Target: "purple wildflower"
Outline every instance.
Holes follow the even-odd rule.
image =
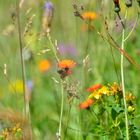
[[[30,101],[31,96],[34,84],[33,81],[29,80],[27,80],[26,83],[26,100],[29,101]]]
[[[114,26],[115,31],[119,33],[122,32],[123,28],[120,20],[118,17],[115,19],[115,28]],[[134,27],[135,23],[135,20],[133,19],[129,19],[131,20],[126,21],[126,26],[125,24],[126,28],[126,29],[130,30]],[[136,24],[136,26],[137,26],[137,25]]]
[[[48,1],[46,1],[44,7],[44,11],[42,19],[42,25],[43,31],[44,33],[49,32],[50,32],[50,29],[52,21],[54,9],[52,2]]]
[[[73,47],[75,46],[71,44],[67,44],[61,43],[63,44],[58,44],[58,50],[60,54],[65,55],[76,56],[78,52],[77,53],[76,47]]]
[[[53,5],[50,1],[46,1],[48,2],[45,2],[44,8],[46,9],[44,10],[53,10]]]
[[[26,85],[27,89],[31,91],[33,88],[34,84],[32,80],[28,80],[27,82],[26,80]]]

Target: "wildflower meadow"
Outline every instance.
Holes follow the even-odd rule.
[[[0,93],[0,140],[140,140],[140,38],[140,0],[48,0],[0,0]]]

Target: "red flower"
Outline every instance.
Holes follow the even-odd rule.
[[[90,99],[88,99],[85,101],[79,104],[79,108],[81,109],[85,109],[90,108],[88,107],[92,105],[94,101],[93,100],[89,98]]]
[[[86,89],[88,92],[92,92],[102,87],[102,85],[100,84],[96,84]]]

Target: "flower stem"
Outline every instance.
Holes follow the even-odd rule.
[[[121,80],[122,86],[123,98],[124,106],[125,116],[125,120],[126,134],[126,140],[129,140],[129,136],[128,121],[127,110],[127,106],[125,96],[126,92],[125,94],[125,90],[124,75],[124,57],[122,53],[121,56]],[[124,37],[125,33],[125,28],[123,28],[122,35],[121,49],[124,50],[124,49],[125,35]],[[127,11],[126,9],[125,18],[126,20],[127,17]]]
[[[58,140],[61,140],[62,136],[61,134],[62,132],[62,119],[63,115],[64,101],[64,92],[63,85],[63,81],[61,79],[61,109],[60,116],[59,125],[58,136]]]

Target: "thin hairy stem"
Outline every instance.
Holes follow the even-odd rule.
[[[118,17],[119,18],[122,25],[123,29],[125,29],[125,26],[123,22],[119,13],[117,13]]]
[[[117,78],[118,83],[120,83],[120,77],[119,79],[117,68],[115,62],[115,58],[112,47],[111,46],[110,44],[110,48],[113,61],[115,71]]]
[[[88,27],[87,36],[87,43],[85,49],[85,54],[84,56],[85,58],[88,54],[89,45],[90,41],[90,29],[91,21],[88,21],[88,25],[87,23]]]
[[[51,47],[51,49],[57,61],[58,62],[59,62],[59,58],[58,58],[56,50],[51,38],[50,34],[48,33],[47,32],[47,36],[49,40]]]
[[[13,90],[15,94],[17,94],[16,89],[14,85],[10,80],[6,74],[4,74],[3,69],[0,65],[0,70],[6,80],[7,80],[8,84],[10,84],[10,85]]]
[[[70,119],[71,106],[71,104],[68,110],[68,112],[66,124],[65,126],[66,126],[64,134],[64,140],[65,140],[65,139],[67,136],[68,126]]]
[[[125,90],[124,74],[124,56],[125,55],[121,54],[121,80],[122,86],[123,98],[124,106],[125,120],[126,134],[126,140],[129,140],[129,136],[128,121],[127,106],[125,96],[126,95]],[[125,28],[123,28],[122,34],[122,38],[121,49],[124,50],[125,35]],[[125,21],[127,17],[127,9],[125,15]]]
[[[89,110],[92,116],[95,116],[98,122],[100,122],[100,119],[93,109],[90,108]]]
[[[133,27],[129,33],[124,40],[125,41],[130,37],[134,30],[137,24],[137,23],[139,16],[140,15],[138,15],[136,20],[133,26]]]
[[[61,79],[61,109],[60,116],[59,125],[58,136],[58,140],[61,140],[62,138],[62,121],[63,115],[64,101],[64,93],[63,82]]]

